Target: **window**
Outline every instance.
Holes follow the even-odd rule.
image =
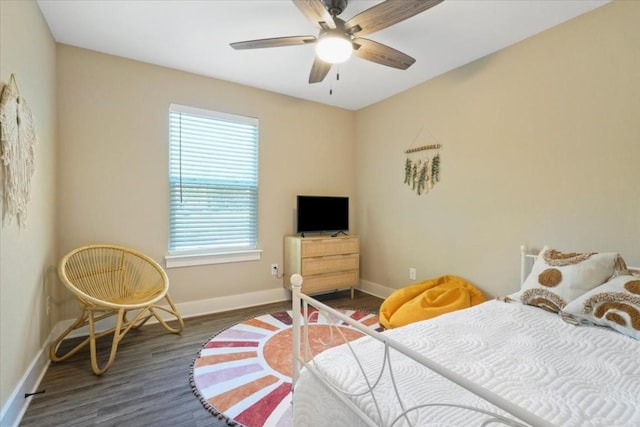
[[[169,255],[166,259],[168,267],[260,259],[257,247],[258,151],[258,119],[232,115],[172,104],[169,113],[169,176],[170,198],[169,233]]]

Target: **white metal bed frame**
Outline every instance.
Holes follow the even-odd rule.
[[[385,349],[384,360],[377,377],[371,380],[364,374],[364,370],[357,355],[338,327],[333,328],[349,347],[350,351],[367,383],[369,389],[364,394],[370,394],[380,417],[380,410],[374,391],[386,369],[389,374],[395,387],[393,391],[402,411],[388,426],[392,427],[403,418],[412,426],[409,416],[411,412],[430,407],[449,406],[484,414],[488,417],[481,425],[485,426],[496,423],[517,427],[549,427],[553,425],[534,414],[446,368],[387,336],[367,327],[336,310],[302,293],[301,290],[303,279],[301,275],[291,275],[293,316],[292,347],[293,356],[292,387],[294,391],[302,365],[324,384],[367,425],[374,427],[381,427],[377,423],[352,402],[347,393],[328,381],[313,365],[310,352],[307,323],[309,306],[316,308],[320,315],[324,315],[328,318],[337,318],[382,343]],[[403,403],[393,376],[393,368],[390,355],[392,351],[397,351],[469,391],[522,421],[517,421],[499,414],[480,409],[462,405],[431,403],[427,403],[407,408]],[[521,285],[526,278],[527,264],[531,260],[538,256],[529,252],[524,244],[521,248]],[[302,329],[303,350],[301,350],[301,325]]]

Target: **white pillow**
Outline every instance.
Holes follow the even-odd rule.
[[[540,307],[555,312],[560,312],[569,302],[610,279],[614,274],[619,256],[619,253],[563,253],[545,246],[540,252],[528,276],[517,295],[522,303]]]
[[[616,277],[584,294],[568,304],[563,310],[563,317],[567,315],[584,323],[589,323],[609,327],[634,338],[640,340],[640,277],[629,274]]]

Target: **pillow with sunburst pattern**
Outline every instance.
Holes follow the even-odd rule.
[[[539,307],[555,312],[559,312],[571,301],[613,277],[618,260],[621,259],[618,253],[597,253],[593,252],[579,253],[564,253],[546,246],[540,252],[529,275],[523,284],[517,298],[523,303]]]
[[[565,306],[562,312],[563,318],[569,321],[574,320],[578,323],[586,323],[609,327],[634,338],[640,340],[640,276],[628,274],[618,276],[582,295]]]

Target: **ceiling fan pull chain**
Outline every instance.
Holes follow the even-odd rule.
[[[337,68],[336,77],[336,81],[338,81],[340,80],[340,76],[339,67],[335,67]],[[330,94],[331,96],[333,93],[333,81],[331,81]]]

